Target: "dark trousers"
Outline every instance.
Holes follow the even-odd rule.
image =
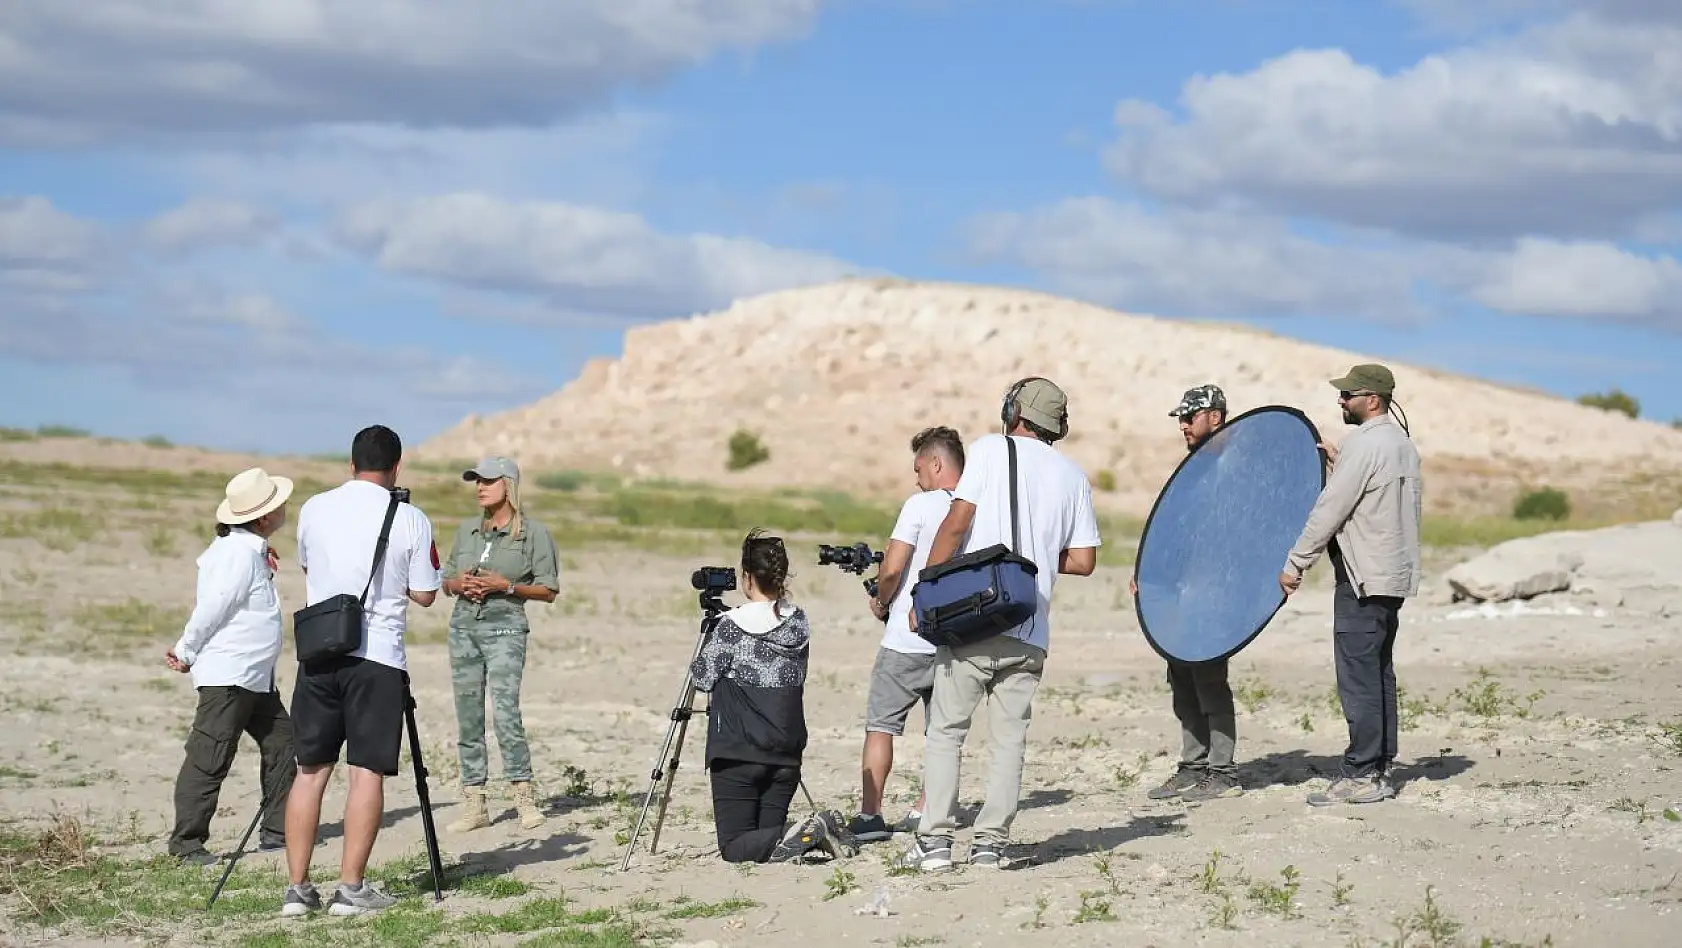
[[[1173,710],[1182,727],[1182,767],[1195,768],[1232,775],[1236,773],[1234,761],[1236,738],[1236,719],[1234,699],[1228,680],[1228,661],[1197,665],[1169,662],[1167,677],[1172,690]]]
[[[1387,772],[1398,752],[1398,711],[1393,651],[1403,599],[1389,596],[1358,597],[1349,583],[1338,583],[1334,593],[1334,645],[1337,688],[1348,727],[1349,741],[1342,763],[1344,776],[1355,777]]]
[[[168,852],[177,856],[204,849],[222,785],[234,761],[242,734],[249,734],[258,744],[261,756],[260,779],[265,803],[274,798],[261,826],[263,839],[284,839],[285,802],[296,773],[291,722],[277,692],[259,693],[232,686],[202,686],[195,717],[185,745],[185,756],[175,784],[174,799],[176,822],[168,843]]]
[[[789,807],[800,780],[800,768],[720,759],[711,764],[711,781],[715,825],[720,853],[726,862],[765,862],[786,832]]]

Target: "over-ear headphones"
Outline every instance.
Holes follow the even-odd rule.
[[[1001,407],[1001,419],[1007,432],[1016,426],[1020,418],[1020,407],[1018,400],[1021,390],[1031,381],[1041,381],[1050,384],[1049,380],[1042,377],[1028,377],[1018,380],[1005,394]],[[1068,418],[1066,402],[1057,419],[1058,423],[1057,430],[1050,432],[1052,441],[1059,440],[1068,433]]]

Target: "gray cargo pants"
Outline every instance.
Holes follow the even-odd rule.
[[[1181,767],[1189,769],[1198,769],[1235,776],[1236,715],[1233,695],[1228,680],[1228,662],[1223,661],[1201,665],[1168,662],[1167,678],[1172,690],[1173,710],[1181,725],[1182,737]]]

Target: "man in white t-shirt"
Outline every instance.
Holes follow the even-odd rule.
[[[402,454],[401,440],[391,429],[375,424],[356,434],[351,447],[352,479],[305,502],[298,515],[298,563],[306,574],[306,606],[343,594],[362,596],[365,586],[363,646],[348,655],[300,665],[291,706],[299,770],[288,802],[286,834],[290,883],[283,901],[282,915],[302,915],[319,908],[322,901],[308,877],[311,853],[317,838],[322,797],[342,749],[351,771],[344,820],[344,850],[338,887],[328,911],[335,915],[359,915],[387,908],[396,901],[367,883],[363,874],[384,814],[383,779],[398,774],[408,683],[404,637],[408,602],[430,607],[443,581],[431,523],[422,511],[405,501],[397,505],[378,575],[369,580],[378,538],[397,484]]]
[[[911,589],[929,556],[937,529],[947,512],[964,465],[964,446],[957,431],[939,425],[919,432],[910,442],[918,491],[905,501],[894,526],[878,574],[878,590],[870,605],[874,614],[886,624],[872,674],[866,712],[866,733],[861,765],[863,782],[860,811],[847,827],[860,842],[888,839],[894,831],[880,813],[885,784],[892,767],[894,738],[903,735],[908,714],[919,701],[923,702],[925,730],[929,721],[928,704],[932,696],[935,646],[911,631]],[[914,828],[921,812],[921,803],[902,824],[903,829]]]
[[[937,566],[957,555],[1012,541],[1008,444],[1016,443],[1018,515],[1022,546],[1015,551],[1037,565],[1038,604],[1034,617],[1008,632],[969,645],[938,648],[924,763],[925,810],[903,864],[925,871],[945,871],[952,867],[951,838],[955,830],[961,752],[977,707],[989,697],[990,766],[985,803],[974,824],[969,865],[987,868],[1003,868],[1011,825],[1017,812],[1031,702],[1039,684],[1049,646],[1051,594],[1059,574],[1091,575],[1101,541],[1089,482],[1083,470],[1052,446],[1068,433],[1066,396],[1058,386],[1040,377],[1018,381],[1005,396],[1001,411],[1005,434],[989,434],[970,445],[951,507],[938,532],[926,565]]]

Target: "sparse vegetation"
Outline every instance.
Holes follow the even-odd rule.
[[[1571,504],[1568,495],[1556,488],[1546,487],[1528,492],[1515,499],[1512,516],[1518,520],[1531,520],[1546,519],[1556,521],[1562,521],[1568,518],[1571,512]]]
[[[1586,406],[1624,414],[1631,418],[1638,418],[1640,414],[1640,404],[1638,400],[1614,386],[1611,390],[1603,393],[1588,393],[1578,397],[1577,402]]]
[[[726,466],[729,471],[737,471],[746,469],[769,459],[770,455],[769,451],[755,434],[746,430],[738,430],[730,436],[728,443],[728,455]]]
[[[1113,471],[1107,468],[1099,471],[1096,476],[1094,483],[1096,489],[1103,492],[1113,492],[1118,488],[1116,477]]]

